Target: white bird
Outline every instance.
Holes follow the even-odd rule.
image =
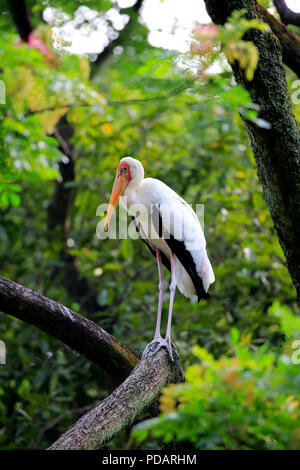
[[[210,284],[214,282],[215,278],[211,264],[207,255],[205,238],[197,216],[191,207],[169,187],[158,179],[144,178],[144,168],[139,161],[131,157],[123,157],[120,162],[117,171],[104,224],[106,231],[114,209],[120,201],[132,218],[140,237],[146,244],[157,260],[159,276],[159,299],[155,333],[154,338],[144,351],[144,356],[152,345],[157,344],[157,348],[150,354],[155,354],[162,346],[166,347],[172,360],[171,326],[174,296],[176,288],[188,298],[198,295],[198,301],[209,298],[208,289]],[[163,340],[160,331],[162,306],[165,287],[162,262],[171,273],[169,313],[166,334]]]

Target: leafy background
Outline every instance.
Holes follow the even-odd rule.
[[[205,235],[216,278],[211,290],[212,300],[197,303],[177,294],[174,305],[173,338],[178,348],[187,377],[187,385],[168,389],[162,395],[160,419],[146,422],[147,414],[131,435],[129,429],[109,444],[111,449],[158,448],[162,438],[189,441],[197,448],[300,448],[299,392],[300,388],[299,366],[292,363],[292,342],[300,333],[299,323],[295,319],[296,307],[295,294],[257,176],[254,159],[239,112],[252,112],[252,119],[256,116],[246,92],[234,84],[227,68],[221,74],[195,73],[195,57],[152,47],[147,42],[147,29],[133,16],[131,20],[131,34],[122,38],[122,54],[110,54],[101,66],[94,65],[88,58],[67,54],[62,47],[55,54],[56,62],[49,63],[38,51],[19,45],[6,4],[1,1],[1,78],[7,86],[7,105],[0,105],[1,172],[0,189],[0,254],[1,274],[62,303],[86,316],[85,310],[69,295],[65,285],[61,252],[64,243],[56,230],[49,230],[48,216],[56,181],[60,182],[59,165],[66,157],[58,148],[54,127],[64,113],[74,128],[75,178],[70,184],[75,196],[66,243],[69,253],[74,256],[81,276],[85,276],[96,289],[98,306],[91,318],[134,349],[142,350],[153,336],[158,294],[156,264],[140,241],[99,240],[96,235],[98,205],[108,201],[116,167],[121,157],[131,155],[141,160],[147,176],[160,178],[191,203],[205,204]],[[101,370],[46,334],[11,317],[1,314],[0,337],[7,345],[7,365],[0,365],[0,449],[44,448],[51,443],[94,402],[105,397],[112,386],[110,378]],[[32,11],[34,25],[51,47],[50,33],[40,17],[45,3],[27,2]],[[46,3],[72,14],[82,2],[52,0]],[[111,6],[111,2],[89,2],[89,6],[104,14]],[[290,87],[296,76],[286,70]],[[186,63],[184,68],[178,66],[179,61]],[[293,110],[299,118],[299,107]]]

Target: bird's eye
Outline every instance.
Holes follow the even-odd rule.
[[[120,169],[119,175],[123,175],[123,173],[126,177],[128,173],[128,167],[126,166],[124,166],[121,168]]]

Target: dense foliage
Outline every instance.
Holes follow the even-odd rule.
[[[73,257],[80,272],[96,290],[99,308],[91,318],[130,346],[141,351],[152,338],[158,297],[156,264],[142,242],[130,240],[99,240],[96,235],[97,207],[108,200],[118,160],[126,154],[142,160],[147,176],[160,178],[190,203],[205,205],[205,235],[216,278],[211,290],[212,300],[197,303],[177,294],[174,305],[173,337],[187,374],[187,384],[165,390],[162,399],[163,416],[153,423],[153,437],[178,437],[192,442],[199,448],[299,448],[299,387],[299,366],[291,362],[292,350],[282,355],[288,337],[296,339],[299,325],[289,332],[283,317],[296,312],[295,293],[257,177],[253,156],[239,113],[256,120],[256,108],[242,88],[236,87],[228,70],[212,75],[199,64],[198,54],[179,56],[176,52],[150,47],[146,28],[132,16],[129,35],[120,33],[118,45],[100,64],[64,52],[63,43],[48,62],[39,51],[20,44],[6,6],[1,17],[0,78],[6,85],[6,104],[0,105],[1,172],[0,189],[0,254],[1,274],[62,303],[85,315],[84,310],[66,287],[62,247]],[[0,449],[44,448],[57,438],[89,405],[106,396],[112,382],[101,370],[36,328],[1,313],[0,338],[7,345],[7,364],[0,366]],[[74,202],[65,238],[49,225],[49,212],[57,182],[61,182],[60,165],[69,161],[58,147],[56,125],[64,114],[74,129],[75,177],[65,185],[73,191]],[[41,5],[33,9],[34,25],[51,49],[50,29],[40,19]],[[64,2],[51,0],[50,4],[72,15],[81,2]],[[124,434],[109,444],[113,448],[125,448],[137,442]],[[112,4],[101,1],[103,16]],[[148,427],[143,427],[138,439],[144,441]],[[158,441],[146,440],[142,446],[156,446]],[[89,7],[99,9],[98,2],[89,2]],[[289,84],[296,78],[288,71]]]
[[[194,353],[199,362],[186,369],[186,383],[165,388],[160,399],[161,414],[159,418],[147,420],[136,426],[133,435],[139,443],[150,437],[160,439],[168,443],[174,438],[180,441],[189,441],[198,449],[299,449],[300,428],[299,401],[300,384],[299,380],[300,348],[300,341],[289,341],[285,347],[271,348],[266,343],[253,351],[247,337],[242,337],[239,343],[239,331],[235,328],[231,328],[228,355],[216,359],[203,348],[195,345]],[[282,308],[277,301],[267,312],[280,318],[282,332],[300,335],[300,322],[287,307]]]

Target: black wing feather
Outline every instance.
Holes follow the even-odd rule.
[[[132,220],[134,223],[136,230],[139,235],[140,238],[146,245],[155,258],[156,258],[156,253],[152,246],[151,245],[147,240],[146,238],[142,237],[142,235],[138,225],[136,221],[134,216],[132,216]],[[170,261],[165,255],[162,251],[160,251],[161,259],[162,262],[165,267],[170,271],[171,271]]]
[[[202,299],[208,299],[211,297],[204,289],[202,278],[199,275],[196,270],[196,266],[191,254],[186,248],[184,242],[176,239],[170,234],[170,238],[166,238],[165,241],[171,250],[173,254],[175,254],[178,259],[187,272],[191,279],[193,283],[198,297],[198,302]]]
[[[209,299],[210,295],[205,291],[202,279],[197,272],[195,263],[190,252],[186,248],[184,241],[177,240],[170,234],[164,232],[162,220],[159,209],[159,205],[154,205],[152,208],[152,219],[154,227],[160,237],[162,237],[173,253],[178,259],[190,277],[194,285],[199,302],[202,299]],[[136,229],[141,239],[147,246],[153,255],[156,257],[156,252],[148,241],[144,238],[142,236],[134,216],[132,216]],[[169,271],[171,271],[170,261],[161,250],[160,252],[162,262]]]
[[[161,216],[160,209],[159,205],[152,205],[152,219],[154,226],[160,237],[163,237],[165,241],[171,250],[173,254],[175,254],[178,259],[190,277],[193,283],[198,297],[198,302],[202,299],[209,299],[210,295],[206,292],[204,288],[202,279],[197,272],[195,263],[191,254],[187,249],[183,240],[178,240],[174,238],[174,236],[168,233],[164,230],[163,223]]]

